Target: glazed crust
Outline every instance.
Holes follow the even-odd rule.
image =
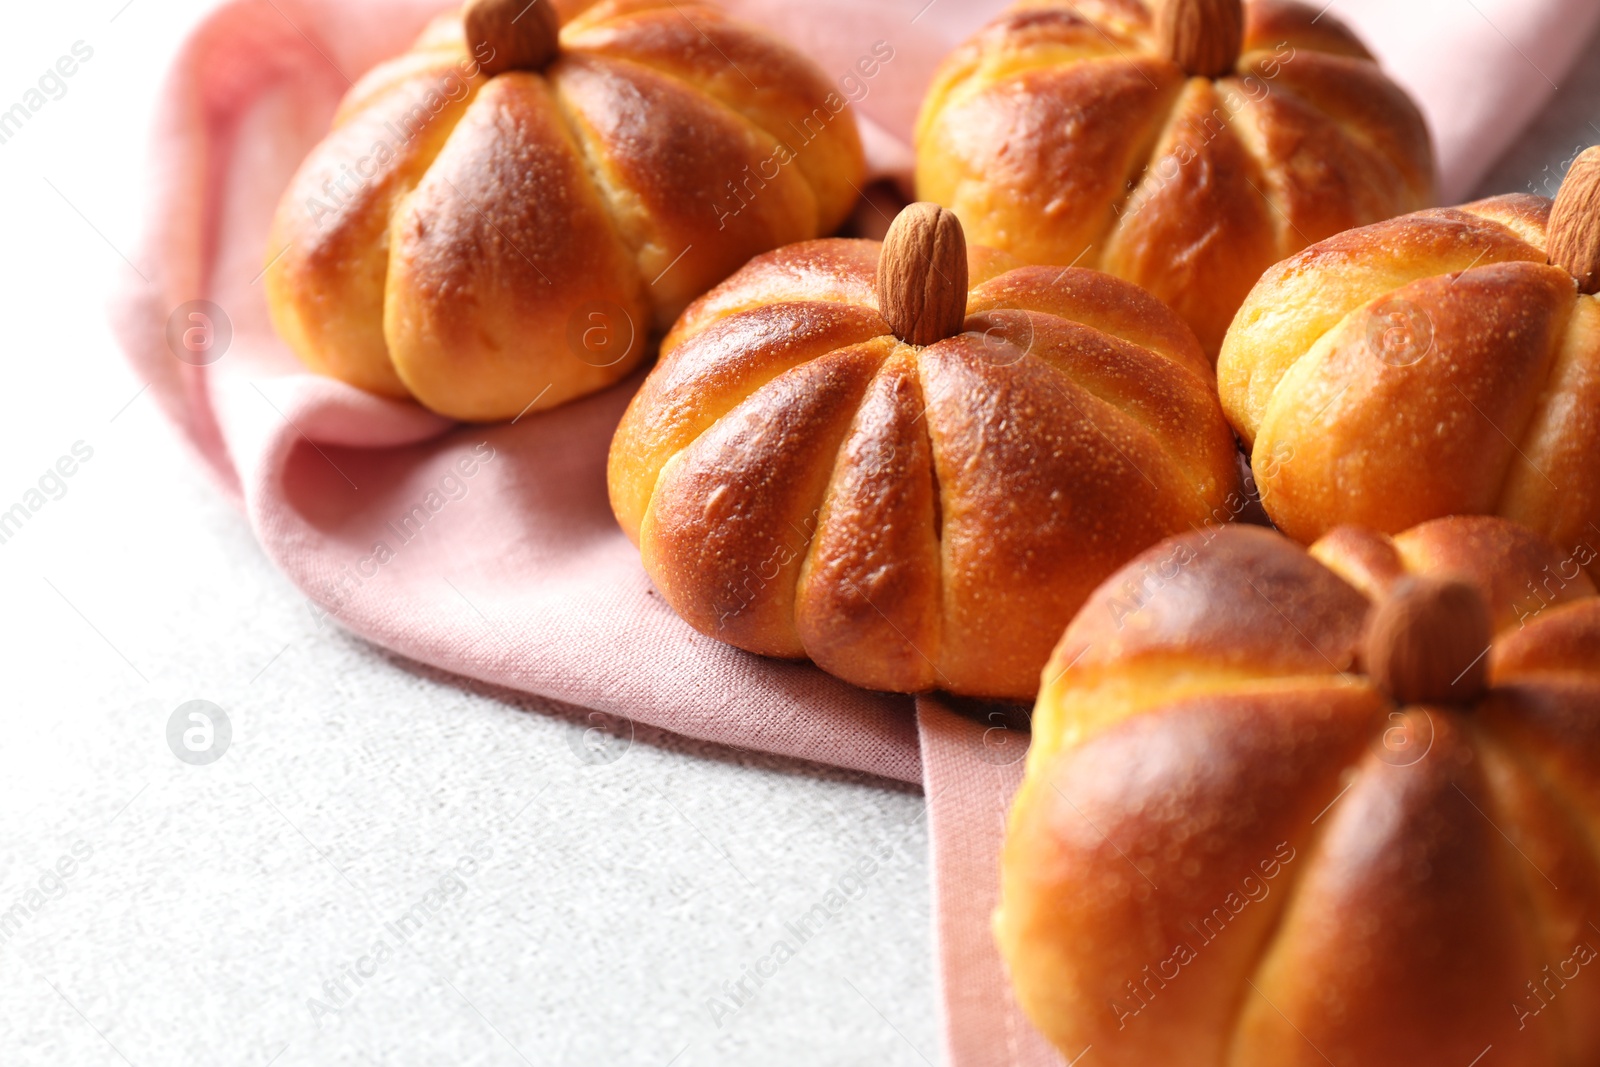
[[[1289,258],[1265,274],[1240,310],[1218,363],[1219,389],[1231,422],[1249,447],[1265,510],[1286,534],[1307,543],[1346,522],[1392,533],[1445,514],[1500,514],[1530,526],[1570,552],[1600,546],[1600,301],[1578,293],[1573,277],[1546,262],[1545,240],[1550,204],[1541,198],[1517,195],[1405,216],[1339,235]]]
[[[617,430],[608,466],[612,507],[664,598],[695,628],[753,652],[811,659],[842,678],[873,688],[912,692],[936,688],[969,695],[1028,700],[1035,691],[1051,640],[1097,583],[1138,549],[1179,530],[1227,520],[1239,499],[1232,440],[1209,384],[1209,362],[1181,320],[1136,286],[1091,271],[1028,267],[982,248],[970,249],[966,332],[920,349],[897,341],[877,311],[875,284],[878,243],[825,239],[761,255],[686,311]]]
[[[1151,16],[1145,3],[1032,0],[1014,7],[947,58],[934,78],[917,126],[918,195],[955,209],[972,241],[1008,250],[1030,263],[1095,266],[1134,281],[1179,310],[1214,359],[1232,316],[1263,270],[1296,250],[1346,229],[1428,206],[1434,199],[1434,172],[1429,133],[1415,105],[1381,71],[1353,34],[1317,6],[1274,0],[1247,1],[1244,46],[1234,74],[1220,79],[1189,78],[1157,49]]]
[[[758,252],[832,231],[848,215],[864,166],[853,118],[821,73],[786,47],[704,5],[651,0],[606,0],[600,4],[564,3],[560,56],[547,70],[483,77],[464,43],[459,16],[436,20],[409,53],[381,65],[350,89],[328,136],[308,155],[279,205],[268,255],[268,301],[281,335],[310,368],[384,395],[410,397],[443,414],[476,421],[509,418],[592,392],[625,376],[686,305]]]
[[[1026,775],[1009,820],[996,931],[1024,1009],[1069,1060],[1090,1045],[1105,1064],[1261,1065],[1468,1063],[1487,1046],[1528,1067],[1596,1062],[1600,1055],[1600,985],[1573,980],[1600,948],[1600,809],[1600,597],[1562,551],[1503,518],[1469,517],[1434,521],[1396,537],[1345,527],[1307,551],[1271,531],[1234,527],[1175,537],[1136,559],[1092,595],[1055,650],[1036,709]],[[1497,607],[1488,692],[1473,709],[1395,708],[1361,675],[1357,650],[1371,594],[1419,573],[1468,579]],[[1510,597],[1556,572],[1568,575],[1563,592],[1513,607]]]

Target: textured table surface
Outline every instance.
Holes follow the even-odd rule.
[[[912,1064],[939,1062],[929,919],[927,839],[920,794],[879,782],[622,727],[594,734],[580,711],[459,683],[316,623],[304,599],[260,555],[241,516],[211,488],[117,355],[101,317],[107,288],[132,276],[140,192],[135,171],[157,80],[181,32],[205,5],[187,0],[101,0],[8,9],[0,49],[0,111],[81,40],[93,55],[0,151],[6,255],[0,268],[7,375],[0,455],[0,511],[21,499],[64,455],[78,458],[26,526],[0,545],[0,631],[5,651],[0,717],[0,1060],[8,1064],[678,1064]],[[1481,192],[1552,191],[1575,148],[1600,141],[1600,41],[1595,42],[1539,121],[1495,170]],[[198,699],[223,709],[232,738],[210,765],[180,762],[167,738],[174,711]]]

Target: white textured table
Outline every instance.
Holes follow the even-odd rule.
[[[5,256],[0,271],[6,361],[0,511],[20,501],[65,456],[71,477],[44,478],[48,502],[0,544],[0,624],[6,663],[0,700],[0,1061],[9,1064],[679,1064],[912,1064],[938,1061],[923,801],[905,788],[645,732],[591,749],[580,712],[456,682],[315,623],[304,599],[264,561],[240,516],[211,488],[118,357],[101,318],[107,287],[134,274],[139,158],[156,81],[180,33],[204,3],[106,0],[8,8],[0,44],[0,112],[81,41],[93,53],[0,149]],[[1483,191],[1543,188],[1577,145],[1600,141],[1600,41]],[[233,732],[222,758],[204,767],[181,762],[168,745],[168,719],[191,699],[222,707]]]

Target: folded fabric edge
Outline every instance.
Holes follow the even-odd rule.
[[[1026,735],[962,717],[935,695],[917,699],[917,715],[930,829],[930,864],[933,880],[934,943],[947,1067],[1064,1067],[1066,1060],[1033,1027],[1014,998],[1010,980],[991,931],[991,918],[999,897],[1000,860],[1007,811],[1023,776]]]
[[[1547,45],[1550,54],[1544,67],[1537,63],[1515,41],[1495,26],[1495,34],[1508,45],[1507,61],[1527,69],[1510,79],[1513,89],[1502,94],[1506,112],[1496,115],[1478,132],[1483,141],[1466,157],[1445,160],[1446,168],[1441,177],[1441,191],[1445,203],[1454,204],[1468,199],[1483,179],[1508,152],[1531,121],[1540,114],[1560,90],[1557,80],[1566,78],[1600,28],[1600,4],[1592,3],[1529,5],[1538,20],[1526,33],[1517,35]],[[1489,21],[1480,9],[1476,14]]]

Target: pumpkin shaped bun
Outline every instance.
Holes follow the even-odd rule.
[[[1023,0],[947,58],[933,80],[916,129],[918,196],[953,208],[973,241],[1011,252],[1029,263],[1091,266],[1136,282],[1180,312],[1213,359],[1234,313],[1262,271],[1291,253],[1344,230],[1433,204],[1434,168],[1429,133],[1416,105],[1382,71],[1358,39],[1319,4],[1244,0]]]
[[[1234,443],[1213,393],[1209,362],[1182,320],[1133,284],[1083,269],[1029,267],[966,242],[952,213],[918,203],[899,214],[884,241],[823,239],[764,254],[691,306],[662,344],[662,356],[621,420],[609,458],[612,508],[660,593],[694,628],[751,652],[810,660],[850,682],[876,689],[909,692],[938,688],[965,695],[1031,699],[1054,638],[1089,592],[1133,554],[1175,532],[1227,518],[1241,505]]]
[[[854,204],[864,165],[854,117],[820,71],[785,45],[731,20],[699,0],[602,0],[562,22],[551,0],[472,0],[461,13],[436,20],[410,52],[375,68],[348,91],[325,138],[308,156],[281,199],[268,252],[267,293],[275,324],[291,348],[312,369],[385,396],[413,398],[437,412],[468,420],[508,419],[589,393],[625,376],[685,306],[757,253],[835,230]]]
[[[1504,518],[1476,516],[1439,519],[1393,537],[1346,526],[1306,550],[1271,530],[1238,525],[1174,538],[1138,558],[1091,597],[1055,649],[1033,720],[1033,744],[1009,821],[996,930],[1023,1009],[1069,1060],[1092,1044],[1095,1061],[1113,1067],[1326,1067],[1326,1063],[1390,1067],[1473,1063],[1492,1044],[1494,1062],[1536,1067],[1600,1064],[1600,825],[1600,597],[1575,558],[1600,542],[1557,547]]]
[[[1457,208],[1426,211],[1335,236],[1269,270],[1239,312],[1218,362],[1219,388],[1231,420],[1251,452],[1263,506],[1281,531],[1308,543],[1340,524],[1353,523],[1392,533],[1449,514],[1497,514],[1517,520],[1561,545],[1600,534],[1600,299],[1600,149],[1590,149],[1574,163],[1555,203],[1527,195],[1502,196]]]

